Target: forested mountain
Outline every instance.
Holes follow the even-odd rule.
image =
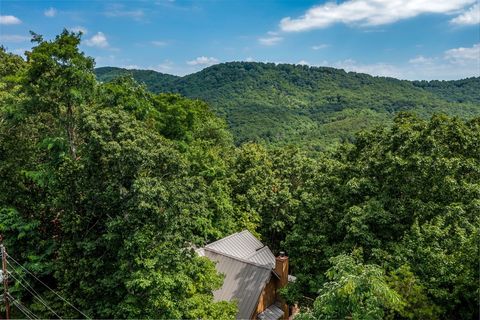
[[[131,75],[134,79],[140,83],[144,83],[148,85],[149,90],[153,92],[160,92],[165,91],[164,88],[168,86],[171,82],[179,78],[179,77],[172,75],[160,73],[152,70],[140,70],[124,69],[113,67],[103,67],[95,69],[95,73],[98,79],[103,82],[109,82],[118,77],[122,76]]]
[[[121,75],[130,74],[138,81],[145,84],[153,92],[172,92],[207,101],[218,115],[226,119],[237,143],[249,141],[265,141],[269,144],[281,145],[294,144],[317,150],[331,146],[338,142],[350,140],[358,130],[391,123],[395,113],[401,111],[412,111],[426,118],[435,113],[441,113],[468,118],[480,114],[480,78],[473,78],[459,81],[427,82],[416,82],[402,81],[391,78],[377,77],[325,67],[313,67],[298,65],[245,62],[230,62],[216,65],[183,77],[176,77],[144,70],[130,70],[115,68],[97,68],[96,73],[99,80],[106,81]]]
[[[345,141],[329,151],[312,152],[282,143],[298,138],[279,140],[276,149],[255,142],[235,145],[224,120],[216,116],[205,102],[171,94],[154,94],[128,76],[105,82],[95,81],[94,60],[78,50],[81,35],[66,30],[49,42],[34,33],[34,46],[24,59],[0,48],[0,234],[7,253],[13,319],[35,316],[39,318],[233,319],[237,311],[236,301],[215,301],[212,291],[222,286],[222,275],[217,273],[213,262],[196,254],[194,248],[244,229],[250,230],[275,252],[286,251],[296,282],[282,289],[281,295],[290,303],[299,303],[302,312],[297,319],[466,319],[479,319],[480,173],[480,117],[461,119],[438,114],[425,119],[430,112],[442,110],[468,117],[479,108],[475,104],[447,102],[409,82],[345,73],[334,69],[235,63],[217,66],[188,77],[171,79],[193,95],[216,92],[211,101],[224,101],[226,118],[243,109],[228,103],[227,91],[233,101],[260,102],[240,119],[259,116],[262,122],[279,112],[281,119],[315,124],[305,132],[316,132],[328,118],[333,140],[339,140],[338,125],[381,126],[357,132],[352,142]],[[298,140],[316,147],[325,135]],[[421,111],[420,116],[411,112],[389,113],[403,109]],[[354,128],[344,127],[346,141]],[[318,108],[318,113],[297,113]],[[287,135],[295,129],[285,126]],[[248,77],[249,72],[265,75]]]
[[[414,81],[413,84],[417,87],[427,90],[434,93],[439,96],[449,101],[460,102],[467,102],[480,103],[480,77],[472,78],[474,77],[460,80],[446,81],[433,80],[431,81]]]

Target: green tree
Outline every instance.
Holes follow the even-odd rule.
[[[81,35],[64,32],[51,41],[44,41],[41,36],[34,35],[35,47],[28,53],[25,67],[19,74],[20,91],[25,97],[1,108],[0,147],[3,152],[0,172],[5,180],[0,191],[0,231],[5,237],[10,254],[89,316],[105,318],[232,318],[237,311],[234,303],[214,302],[212,291],[221,286],[223,277],[216,273],[213,263],[196,255],[191,247],[234,230],[236,220],[215,203],[228,202],[227,191],[219,187],[225,178],[222,171],[227,162],[221,158],[231,144],[223,124],[211,114],[205,104],[175,96],[156,97],[128,78],[106,85],[96,83],[93,73],[93,60],[77,50]],[[80,314],[26,276],[46,302],[62,317],[79,318]],[[16,296],[40,317],[49,318],[54,315],[15,282]],[[22,276],[20,269],[14,269],[15,275]],[[179,112],[177,121],[170,120]]]
[[[307,157],[304,152],[295,147],[273,149],[269,149],[257,144],[248,143],[238,149],[232,166],[233,172],[230,178],[234,204],[237,211],[236,215],[245,220],[245,227],[258,232],[271,249],[277,252],[281,249],[285,236],[293,226],[303,193],[304,184],[311,179],[312,171],[315,161]]]
[[[427,288],[422,285],[419,280],[411,270],[409,265],[403,265],[389,274],[387,278],[388,285],[401,296],[404,303],[399,310],[391,310],[387,318],[396,319],[439,319],[440,308],[429,299],[427,295]]]
[[[355,256],[361,253],[358,251],[351,255],[340,255],[329,260],[333,265],[326,273],[327,280],[320,289],[319,294],[314,303],[313,310],[295,318],[298,319],[352,319],[379,320],[384,318],[386,310],[395,310],[401,308],[403,304],[401,297],[397,292],[388,286],[387,279],[382,268],[376,265],[364,264]]]
[[[70,32],[65,29],[54,41],[44,41],[42,36],[32,33],[32,42],[37,44],[32,51],[26,53],[29,65],[24,80],[27,95],[30,99],[26,105],[29,112],[45,112],[53,114],[65,132],[67,145],[71,156],[76,159],[78,140],[76,132],[76,124],[79,110],[86,105],[90,104],[94,91],[96,81],[93,73],[94,65],[94,60],[78,50],[81,34]]]
[[[437,115],[426,121],[411,114],[402,113],[397,116],[391,129],[385,128],[359,133],[353,145],[345,145],[320,162],[314,177],[306,186],[306,196],[299,209],[292,232],[288,234],[285,243],[291,259],[292,268],[299,275],[297,284],[307,296],[313,296],[326,280],[323,275],[328,266],[328,258],[350,251],[360,245],[364,250],[366,263],[374,263],[383,266],[385,270],[393,271],[405,264],[410,265],[419,285],[426,288],[426,294],[433,310],[441,310],[439,317],[452,318],[470,318],[478,315],[478,310],[472,307],[478,303],[476,281],[478,273],[474,263],[478,246],[474,242],[479,231],[478,210],[480,171],[479,145],[480,137],[479,118],[468,121]]]
[[[229,62],[215,65],[198,72],[180,77],[164,74],[150,70],[131,70],[109,67],[96,68],[98,79],[105,82],[120,76],[130,75],[156,93],[179,93],[187,97],[207,101],[218,115],[226,120],[237,144],[249,142],[261,143],[270,146],[283,146],[294,145],[313,152],[333,149],[337,144],[347,141],[352,142],[355,138],[355,133],[364,129],[372,129],[378,126],[390,126],[396,113],[402,111],[413,111],[426,120],[435,113],[442,113],[467,119],[480,114],[479,77],[455,81],[413,82],[382,77],[378,77],[325,67],[315,67],[295,65],[251,62]]]

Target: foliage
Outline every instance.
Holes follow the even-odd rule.
[[[395,291],[400,294],[404,303],[397,312],[391,312],[388,318],[395,319],[438,319],[440,311],[440,308],[431,302],[427,295],[427,291],[425,287],[420,284],[419,280],[411,270],[408,265],[404,265],[391,272],[387,279],[388,285]]]
[[[478,91],[480,88],[480,78],[478,77],[465,78],[467,79],[451,81],[441,81],[437,80],[427,81],[414,81],[413,85],[421,88],[436,94],[444,99],[449,101],[464,102],[469,102],[480,103],[480,97]]]
[[[355,144],[339,149],[330,157],[319,163],[318,171],[306,189],[305,200],[300,207],[292,232],[287,235],[285,245],[290,256],[292,268],[298,277],[297,284],[307,296],[313,297],[326,280],[323,274],[328,267],[328,259],[361,246],[364,252],[366,262],[380,265],[387,271],[393,271],[408,263],[420,286],[425,288],[429,305],[424,307],[433,311],[441,309],[442,318],[473,318],[478,315],[478,310],[473,306],[478,304],[478,267],[478,208],[480,172],[479,143],[480,139],[479,118],[467,121],[436,115],[428,122],[409,114],[400,114],[395,119],[392,129],[382,129],[358,134]]]
[[[395,310],[401,308],[403,303],[399,294],[388,286],[384,272],[381,267],[374,265],[364,264],[356,256],[355,252],[351,255],[344,254],[331,258],[330,261],[333,265],[326,273],[327,281],[323,285],[316,300],[312,311],[294,318],[299,319],[370,319],[383,319],[385,314],[384,309]]]
[[[311,179],[315,161],[307,157],[304,152],[294,148],[282,148],[268,151],[265,147],[255,144],[246,144],[237,149],[233,166],[233,173],[230,180],[231,182],[234,205],[238,211],[235,215],[240,219],[249,221],[250,225],[245,223],[245,228],[253,229],[258,226],[257,231],[275,253],[280,251],[282,242],[295,223],[296,215],[300,204],[305,182]]]
[[[251,63],[220,64],[184,78],[116,69],[96,69],[97,75],[109,82],[95,82],[94,61],[78,50],[81,35],[64,31],[49,42],[33,33],[34,45],[26,60],[0,49],[0,230],[10,255],[89,316],[97,318],[198,318],[230,319],[236,315],[235,302],[214,302],[212,291],[222,285],[222,275],[217,274],[213,263],[196,255],[193,249],[242,229],[250,229],[275,252],[283,250],[289,255],[291,270],[298,280],[281,291],[289,302],[301,302],[305,312],[315,298],[313,309],[300,317],[381,319],[478,319],[480,172],[480,118],[466,119],[479,113],[474,90],[477,78],[442,84],[441,94],[432,88],[438,83],[418,83],[345,72],[329,68]],[[13,283],[11,293],[42,319],[55,315],[20,284],[28,284],[62,317],[78,318],[82,315],[25,273],[23,269],[13,265],[11,274],[19,279]],[[203,99],[210,103],[188,99],[179,94]],[[140,86],[130,75],[143,78]],[[434,111],[461,116],[452,118]],[[150,91],[174,91],[156,95]]]
[[[51,41],[44,41],[41,36],[33,34],[33,39],[37,44],[28,55],[25,63],[1,51],[1,58],[18,67],[8,68],[2,81],[16,88],[13,95],[2,100],[0,135],[2,189],[0,193],[0,230],[11,255],[90,317],[105,318],[230,318],[236,314],[235,303],[214,302],[212,291],[221,286],[223,277],[216,273],[213,263],[197,256],[190,248],[234,231],[238,228],[234,218],[216,204],[226,202],[223,171],[228,160],[221,158],[231,147],[231,139],[222,122],[212,115],[204,103],[171,95],[155,96],[128,78],[104,85],[96,83],[93,71],[93,60],[77,50],[81,35],[65,31]],[[17,278],[12,293],[40,317],[49,319],[54,314],[21,286],[26,280],[61,317],[77,318],[81,315],[17,267],[12,270]]]
[[[431,82],[416,82],[402,81],[391,78],[377,77],[325,67],[313,67],[298,65],[246,62],[231,62],[212,66],[199,72],[181,77],[176,77],[146,70],[130,70],[108,67],[95,69],[98,79],[102,81],[108,81],[121,75],[130,74],[138,81],[144,83],[153,92],[172,92],[207,101],[216,113],[227,121],[237,143],[254,142],[277,146],[296,145],[311,151],[330,149],[339,143],[353,140],[356,132],[363,129],[369,129],[391,123],[396,112],[403,111],[413,111],[426,118],[438,112],[468,118],[480,114],[479,77],[457,81]]]
[[[175,80],[178,77],[149,70],[124,69],[120,68],[112,67],[102,67],[96,69],[95,73],[99,80],[103,82],[109,82],[119,77],[126,76],[131,76],[136,79],[139,83],[143,83],[147,84],[149,89],[154,92],[161,92],[158,90],[171,81]]]

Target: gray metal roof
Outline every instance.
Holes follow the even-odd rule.
[[[263,313],[258,314],[257,318],[261,320],[277,320],[282,318],[284,313],[282,309],[276,305],[274,304],[273,304],[262,312]]]
[[[264,247],[251,254],[251,255],[245,258],[248,260],[260,264],[268,266],[273,269],[275,266],[275,257],[271,251],[267,246],[264,246]]]
[[[257,305],[260,294],[271,276],[271,268],[217,252],[207,248],[204,251],[205,256],[216,262],[216,267],[217,271],[225,275],[223,286],[219,289],[213,292],[215,301],[236,301],[239,311],[237,315],[237,319],[249,319]]]
[[[205,246],[205,249],[209,249],[235,257],[243,259],[274,268],[275,264],[275,257],[268,247],[263,245],[256,237],[247,230],[241,231],[243,232],[236,233]]]
[[[215,301],[237,301],[239,311],[237,315],[237,319],[249,319],[257,305],[259,297],[266,284],[269,280],[275,265],[275,257],[268,247],[263,245],[256,237],[252,235],[248,230],[234,234],[207,245],[203,248],[196,250],[199,255],[208,257],[211,260],[216,262],[216,270],[225,275],[223,286],[218,290],[214,291],[214,297]]]

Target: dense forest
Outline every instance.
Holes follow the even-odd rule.
[[[463,102],[467,102],[480,103],[480,95],[477,93],[480,89],[480,77],[475,78],[469,78],[460,80],[452,81],[440,81],[436,80],[430,81],[415,81],[412,83],[416,86],[434,93],[439,96],[449,101]]]
[[[322,150],[329,149],[344,141],[351,141],[357,131],[391,124],[396,113],[402,111],[411,111],[426,119],[439,112],[453,116],[468,117],[480,115],[480,77],[456,81],[402,81],[391,78],[377,77],[325,67],[312,67],[300,65],[246,62],[233,62],[215,65],[193,74],[182,77],[178,77],[145,70],[131,70],[108,67],[96,69],[98,80],[106,82],[121,75],[131,75],[139,82],[144,84],[154,93],[167,92],[178,93],[190,98],[197,98],[209,103],[216,114],[226,120],[237,144],[248,142],[264,142],[268,145],[300,145],[309,150]]]
[[[291,271],[298,279],[281,292],[287,301],[300,304],[302,312],[297,319],[475,319],[479,318],[480,169],[480,124],[478,96],[464,103],[450,102],[409,82],[349,73],[333,69],[264,64],[223,64],[183,78],[144,73],[160,85],[155,91],[167,91],[172,82],[184,85],[174,93],[152,92],[127,74],[119,77],[97,70],[97,82],[92,58],[79,51],[80,35],[65,31],[51,41],[33,33],[34,46],[24,59],[0,48],[0,233],[9,254],[12,297],[41,318],[113,318],[232,319],[236,313],[235,302],[214,302],[212,291],[223,284],[212,262],[196,255],[193,248],[247,228],[276,252],[284,249],[290,257]],[[259,121],[232,125],[232,119]],[[210,103],[186,98],[179,94],[203,98]],[[223,113],[234,133],[229,132],[227,122],[213,112]],[[13,317],[23,317],[19,308],[12,308]],[[267,118],[275,125],[271,128],[261,125]],[[222,83],[215,95],[212,87]]]

